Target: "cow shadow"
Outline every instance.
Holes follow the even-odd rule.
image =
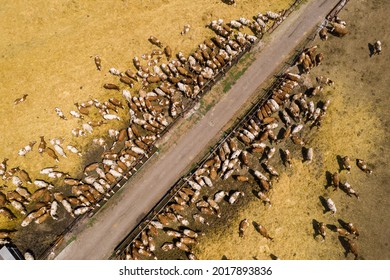
[[[370,53],[369,54],[370,58],[371,57],[375,54],[375,49],[373,44],[369,43],[368,44],[368,48]]]
[[[298,69],[299,75],[305,74],[308,72],[305,71],[303,66],[302,63],[301,64],[297,64],[296,65]],[[296,64],[297,62],[298,62],[297,60]]]
[[[305,147],[302,147],[301,150],[302,159],[302,163],[306,162],[307,161],[307,157],[308,151],[309,149]]]
[[[321,100],[317,102],[317,106],[315,107],[323,108],[325,104],[325,102]]]
[[[348,223],[342,220],[343,219],[338,219],[338,222],[341,226],[342,227],[347,230],[349,230],[349,228]]]
[[[324,208],[323,212],[324,214],[330,211],[325,198],[323,196],[319,196],[319,199],[321,203]]]
[[[254,180],[257,184],[259,184],[260,187],[260,181],[257,177],[256,175],[255,177],[255,171],[253,169],[249,169],[248,172],[249,174],[253,176]]]
[[[312,219],[312,224],[314,232],[313,233],[313,237],[315,240],[317,236],[320,235],[319,227],[319,223],[316,219]]]
[[[252,224],[257,232],[260,233],[259,224],[257,222],[253,221],[252,220]]]
[[[287,167],[287,164],[285,158],[285,154],[283,150],[284,149],[279,148],[278,150],[280,158],[281,159],[284,166]]]
[[[259,191],[254,190],[256,189],[252,189],[252,193],[257,199],[258,197],[258,193]]]
[[[278,131],[277,136],[277,140],[274,142],[280,142],[283,136],[286,131],[286,129],[287,128],[283,127]]]
[[[347,238],[343,236],[338,236],[339,241],[345,251],[344,250],[344,255],[347,259],[348,254],[350,253],[350,249],[348,241],[348,238]]]
[[[332,174],[330,171],[326,171],[325,174],[326,182],[325,189],[327,189],[333,185]]]
[[[343,161],[341,155],[337,155],[336,157],[338,165],[339,165],[339,174],[344,168]]]
[[[274,254],[270,254],[270,258],[273,260],[278,260],[279,258],[275,255]]]
[[[259,163],[262,163],[263,161],[267,161],[268,159],[267,155],[269,151],[271,148],[268,146],[267,145],[264,149],[264,151],[259,159]]]
[[[356,256],[351,250],[350,245],[348,242],[349,239],[347,237],[343,236],[339,236],[338,238],[341,244],[345,251],[344,254],[345,258],[347,258],[349,253],[353,254],[354,255],[354,259],[355,260],[365,260],[365,258],[357,254]]]
[[[337,232],[337,226],[336,225],[328,224],[327,223],[326,227],[333,232]]]

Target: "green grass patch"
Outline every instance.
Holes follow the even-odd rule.
[[[222,81],[223,89],[223,93],[225,93],[231,89],[231,88],[236,82],[245,72],[254,60],[254,56],[250,53],[246,53],[246,54],[242,56],[238,63],[229,70],[223,82]]]
[[[202,115],[204,116],[216,103],[218,101],[215,99],[213,99],[209,101],[204,100],[206,99],[201,99],[200,102],[200,106],[198,112]]]
[[[68,239],[66,243],[67,245],[67,246],[71,243],[77,239],[77,237],[76,236],[72,236],[69,240]]]
[[[93,217],[88,221],[87,226],[87,228],[89,228],[93,226],[96,221],[96,219],[97,218]]]
[[[249,66],[250,65],[248,65],[237,71],[232,71],[231,75],[229,75],[229,76],[226,80],[223,88],[223,92],[225,93],[231,89],[231,88],[236,82],[245,72]]]

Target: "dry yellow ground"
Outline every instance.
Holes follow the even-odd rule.
[[[41,168],[54,165],[54,161],[46,155],[40,156],[37,152],[37,146],[24,157],[18,156],[17,151],[32,141],[39,141],[39,136],[44,135],[47,141],[55,137],[65,138],[64,146],[71,143],[85,153],[92,138],[98,135],[105,135],[109,128],[124,126],[126,121],[121,122],[113,121],[99,129],[91,136],[80,138],[73,137],[70,130],[81,126],[81,122],[69,115],[69,111],[77,108],[72,104],[96,98],[102,102],[111,97],[121,98],[120,93],[104,90],[102,84],[108,82],[117,82],[117,78],[108,73],[110,66],[122,70],[132,67],[132,58],[155,49],[147,40],[150,35],[156,36],[165,44],[170,45],[174,53],[181,51],[188,55],[204,39],[213,35],[212,31],[205,27],[211,20],[221,18],[227,21],[241,17],[250,18],[259,12],[276,11],[287,8],[293,1],[289,0],[270,1],[266,0],[258,0],[238,1],[237,6],[227,6],[220,1],[198,0],[200,1],[184,0],[87,1],[74,0],[44,1],[8,1],[0,0],[0,49],[2,50],[0,60],[0,95],[2,102],[0,109],[0,159],[9,158],[9,167],[19,166],[29,172],[32,179],[44,178],[37,173]],[[70,172],[74,177],[83,167],[81,158],[68,152],[68,159],[62,159],[58,165],[60,170]],[[97,71],[93,61],[95,54],[102,58],[102,72]],[[61,108],[67,117],[67,121],[60,119],[54,111],[55,106]],[[28,94],[27,100],[15,106],[12,102],[24,94]],[[182,37],[180,32],[185,24],[191,24],[191,31]],[[122,111],[120,116],[126,116],[128,112]]]
[[[315,131],[310,137],[307,146],[314,148],[314,162],[310,165],[303,163],[299,150],[291,150],[295,157],[291,169],[279,165],[278,170],[281,174],[279,182],[275,183],[270,196],[272,203],[272,208],[265,207],[257,198],[251,201],[239,210],[237,214],[231,220],[227,220],[225,226],[223,222],[206,233],[195,249],[195,253],[199,259],[222,259],[224,255],[229,259],[271,259],[271,254],[281,259],[344,259],[343,250],[337,238],[337,234],[327,230],[328,234],[326,242],[322,243],[320,235],[314,239],[313,219],[327,224],[338,225],[337,218],[347,219],[354,222],[359,218],[356,209],[361,206],[357,199],[349,197],[341,191],[333,193],[333,188],[325,189],[326,183],[325,171],[335,172],[339,167],[336,159],[337,155],[357,155],[362,158],[371,159],[374,144],[371,140],[373,135],[365,127],[375,127],[379,122],[378,117],[362,118],[362,111],[372,111],[374,107],[369,103],[353,108],[349,107],[340,119],[340,111],[347,107],[339,90],[322,96],[321,100],[331,99],[331,106],[328,111],[328,115],[319,131]],[[344,171],[340,176],[342,181],[348,180],[356,189],[364,193],[363,199],[367,201],[372,199],[370,192],[362,189],[361,183],[366,177],[353,162],[354,176],[348,176]],[[323,212],[324,208],[320,203],[319,196],[331,197],[335,202],[339,212],[335,217]],[[275,239],[271,241],[261,236],[253,227],[252,222],[256,222],[266,227],[269,235]],[[243,238],[239,238],[238,231],[240,220],[249,219],[250,225]],[[375,134],[377,144],[384,140],[384,132],[380,130]],[[358,138],[352,137],[362,130],[366,130]],[[229,206],[223,211],[229,211]]]

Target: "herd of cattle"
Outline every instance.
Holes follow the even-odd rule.
[[[0,165],[0,175],[4,185],[0,187],[0,217],[10,221],[21,219],[21,227],[28,227],[31,223],[40,224],[49,219],[56,221],[67,219],[66,212],[73,218],[100,206],[98,202],[108,199],[113,193],[112,188],[123,178],[127,179],[132,174],[134,167],[140,158],[149,156],[148,152],[164,130],[178,117],[185,107],[186,101],[199,98],[206,83],[213,82],[216,75],[225,69],[245,49],[258,40],[258,36],[266,31],[267,25],[280,18],[280,14],[267,11],[266,15],[258,14],[252,21],[244,18],[226,23],[221,20],[213,21],[209,27],[216,32],[216,36],[201,43],[195,51],[187,57],[179,51],[174,58],[171,48],[152,35],[149,40],[156,48],[151,53],[132,58],[135,70],[129,69],[122,71],[115,68],[106,69],[113,75],[118,77],[118,83],[105,83],[103,86],[108,95],[114,90],[116,95],[104,100],[92,99],[74,104],[76,108],[68,113],[56,106],[53,111],[64,121],[76,118],[81,126],[72,129],[73,141],[77,137],[84,137],[89,134],[93,136],[92,144],[101,152],[100,157],[86,166],[83,175],[79,178],[72,177],[68,172],[59,169],[55,163],[69,159],[68,152],[83,157],[87,154],[71,142],[66,144],[64,138],[54,138],[47,141],[43,135],[38,141],[32,141],[17,152],[22,157],[29,153],[37,152],[52,159],[54,166],[44,167],[38,172],[30,173],[20,167],[11,167],[6,157]],[[15,229],[1,229],[0,239],[3,243],[14,234]],[[129,118],[129,123],[119,130],[112,128],[111,122],[122,121]],[[97,69],[102,72],[105,68],[99,56],[95,56],[94,61]],[[96,127],[107,127],[107,135],[97,135]],[[256,36],[244,33],[242,28],[252,29]],[[15,105],[26,101],[27,95],[14,101]],[[183,35],[190,30],[189,24],[183,31]],[[122,91],[122,98],[118,98],[117,91]]]
[[[242,197],[247,195],[244,190],[235,188],[236,184],[246,183],[256,187],[257,197],[266,205],[271,206],[270,192],[272,188],[272,181],[277,180],[279,174],[273,163],[277,161],[276,151],[278,146],[283,147],[290,138],[294,146],[303,147],[305,143],[301,136],[307,126],[319,126],[326,113],[329,100],[316,107],[314,101],[308,100],[321,92],[317,87],[321,89],[329,84],[321,82],[328,79],[318,76],[318,85],[309,89],[302,93],[303,78],[300,74],[286,73],[278,87],[274,89],[271,96],[244,125],[237,129],[235,134],[224,142],[194,174],[186,179],[187,183],[179,190],[168,205],[155,216],[147,225],[147,229],[142,231],[138,238],[131,242],[122,253],[117,257],[121,259],[164,258],[164,253],[171,250],[178,250],[184,252],[189,259],[197,259],[192,250],[192,246],[198,243],[197,239],[201,234],[200,228],[205,225],[211,225],[215,219],[220,218],[229,204],[234,204]],[[286,166],[291,165],[291,154],[288,149],[284,149],[282,159]],[[313,149],[308,146],[303,155],[305,160],[309,163],[313,160]],[[271,239],[264,225],[256,223],[258,232],[265,237]],[[248,225],[248,220],[240,222],[240,235],[243,235]],[[317,47],[305,49],[304,54],[310,53],[314,55]],[[226,189],[227,184],[230,189]]]
[[[196,259],[193,248],[207,231],[207,227],[212,225],[228,211],[228,206],[236,203],[240,198],[249,196],[253,193],[266,209],[272,205],[272,193],[277,184],[279,173],[276,167],[279,160],[287,168],[291,168],[292,156],[300,150],[304,161],[309,165],[313,160],[314,152],[312,147],[307,147],[304,139],[310,129],[321,126],[321,123],[326,115],[330,100],[319,100],[324,88],[335,84],[324,76],[317,76],[311,87],[307,87],[307,75],[309,68],[319,65],[323,58],[323,53],[316,54],[318,47],[314,46],[303,50],[296,64],[300,74],[288,72],[281,78],[279,86],[273,89],[271,97],[260,106],[255,114],[236,129],[234,134],[226,139],[193,174],[185,179],[186,183],[180,187],[165,208],[155,214],[153,220],[147,220],[144,228],[136,238],[116,254],[117,259],[149,259],[180,258]],[[339,220],[341,227],[327,225],[341,236],[347,251],[358,257],[355,240],[359,234],[354,223],[346,223]],[[341,189],[350,196],[360,197],[348,182],[341,183],[337,171],[333,176],[333,187]],[[259,234],[266,239],[273,239],[266,229],[266,226],[254,221],[252,223]],[[249,219],[243,219],[238,226],[238,235],[243,236],[250,225]],[[321,235],[324,241],[326,234],[326,224],[318,222],[314,227],[316,234]],[[336,214],[336,204],[329,198],[324,201],[325,211]],[[356,164],[362,170],[368,173],[372,172],[363,160],[357,159]],[[351,170],[350,161],[347,156],[342,159],[344,169]],[[303,65],[305,60],[311,61],[308,68]],[[275,155],[278,147],[280,152],[280,157]],[[251,190],[243,188],[243,184],[247,184]],[[289,151],[288,146],[294,151]]]
[[[340,219],[338,221],[341,227],[334,225],[326,225],[325,223],[316,221],[314,225],[314,229],[317,235],[321,235],[323,241],[325,241],[326,235],[327,235],[326,230],[328,228],[335,232],[339,233],[339,239],[346,248],[346,255],[351,252],[357,260],[359,256],[357,248],[356,240],[359,236],[359,232],[357,228],[353,223],[349,222],[348,223]],[[334,172],[331,176],[331,181],[329,186],[333,187],[335,191],[340,189],[349,196],[352,197],[353,196],[359,199],[359,194],[352,187],[350,183],[346,180],[342,182],[339,175],[342,171],[346,171],[347,175],[351,173],[352,164],[349,156],[345,156],[340,159],[340,168],[338,172]],[[366,162],[361,159],[356,159],[356,166],[362,171],[368,174],[372,174],[372,169],[368,167]],[[331,198],[327,198],[325,201],[326,206],[331,213],[331,215],[335,215],[337,211],[336,206],[334,202]],[[352,237],[354,238],[347,238]]]

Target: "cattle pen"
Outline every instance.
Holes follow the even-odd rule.
[[[172,200],[189,180],[193,179],[197,170],[203,166],[229,138],[236,135],[240,127],[255,115],[259,109],[271,96],[274,89],[280,86],[283,81],[281,79],[290,67],[294,66],[295,62],[297,62],[299,55],[309,44],[315,40],[320,29],[322,28],[323,23],[315,28],[305,40],[299,44],[294,55],[287,61],[285,63],[274,77],[273,82],[265,89],[256,102],[252,103],[253,105],[246,113],[235,122],[233,126],[226,131],[223,136],[197,164],[185,175],[179,179],[156,205],[122,241],[115,249],[110,259],[118,258],[131,243],[140,236],[141,232],[148,228],[150,221],[154,220],[158,215]],[[327,14],[325,21],[334,18],[342,9],[346,5],[348,1],[342,0]],[[271,33],[280,23],[275,22],[270,31]],[[291,13],[291,10],[285,12],[287,15]]]
[[[258,100],[254,102],[250,109],[241,117],[239,117],[232,127],[226,131],[225,131],[223,136],[210,150],[202,159],[197,162],[196,166],[191,169],[189,173],[180,178],[164,196],[155,206],[124,239],[115,249],[113,254],[111,255],[111,259],[118,257],[129,244],[139,237],[142,231],[148,228],[149,222],[156,218],[161,211],[168,205],[189,180],[193,179],[197,170],[203,166],[221,147],[227,140],[236,135],[238,130],[249,120],[252,119],[261,106],[265,104],[268,99],[272,96],[274,89],[279,87],[283,81],[279,78],[283,77],[285,72],[295,63],[303,49],[304,49],[315,39],[318,32],[317,26],[310,36],[296,49],[296,53],[286,62],[274,77],[268,88],[264,89]]]
[[[226,73],[230,68],[233,65],[246,53],[251,49],[248,45],[238,56],[234,58],[232,64],[225,67],[215,76],[213,80],[208,82],[202,89],[200,95],[199,93],[199,98],[209,91],[212,86],[219,80],[223,77],[223,73]],[[187,112],[193,108],[198,102],[194,99],[191,103],[186,106],[181,115],[182,117]],[[302,1],[296,1],[291,7],[290,9],[286,10],[283,14],[283,18],[291,13]],[[91,211],[85,214],[86,216],[90,217],[94,215],[102,205],[107,201],[103,200],[98,203],[98,207]],[[126,181],[126,179],[123,179],[117,183],[113,189],[112,193],[114,193],[121,188]],[[143,157],[136,165],[132,170],[139,169],[147,161]],[[170,130],[173,125],[175,124],[178,118],[173,120],[173,122],[160,134],[163,135]],[[281,23],[276,21],[275,21],[272,26],[268,31],[270,33],[274,31],[276,27]],[[153,154],[158,150],[154,147],[148,151],[149,158],[153,156]],[[45,258],[47,254],[43,254],[41,258]],[[47,252],[51,252],[50,248]]]

